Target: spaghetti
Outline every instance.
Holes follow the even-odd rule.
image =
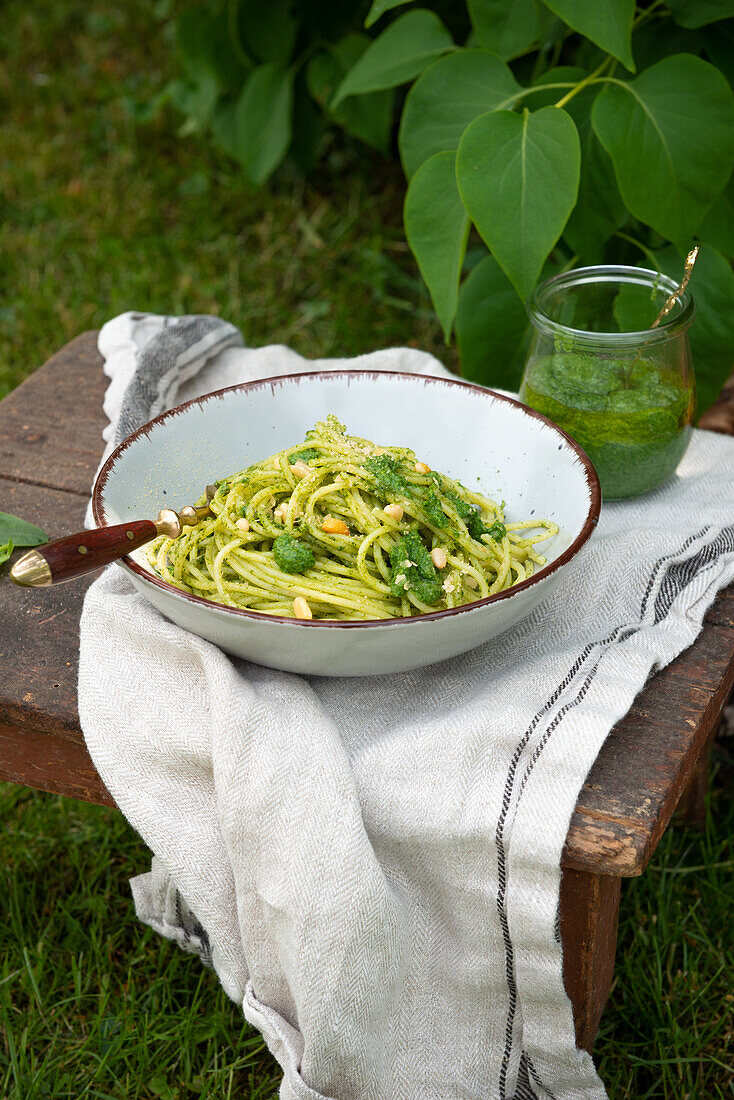
[[[529,577],[546,559],[536,553],[535,546],[558,532],[555,523],[542,519],[506,524],[502,507],[424,464],[406,447],[382,447],[350,435],[332,414],[307,434],[305,440],[216,483],[210,515],[176,539],[160,536],[147,547],[148,560],[156,574],[181,590],[229,606],[280,616],[324,620],[370,620],[403,617],[461,606],[508,589]]]

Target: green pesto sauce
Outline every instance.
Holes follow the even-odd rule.
[[[287,533],[283,533],[274,540],[272,549],[275,561],[282,572],[290,574],[302,573],[313,567],[316,558],[311,548],[303,542],[294,538]]]
[[[443,595],[441,581],[428,551],[417,530],[408,530],[398,541],[390,552],[391,572],[391,592],[398,597],[402,596],[409,587],[413,590],[418,599],[429,605],[436,605]]]
[[[577,441],[589,456],[598,472],[605,499],[614,500],[635,496],[652,490],[673,473],[688,446],[694,407],[693,387],[682,385],[681,379],[640,358],[634,362],[568,352],[554,354],[530,364],[521,391],[521,400],[556,423]]]

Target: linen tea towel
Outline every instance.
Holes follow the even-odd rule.
[[[717,590],[734,579],[734,441],[698,431],[675,479],[643,500],[604,507],[598,532],[559,589],[513,630],[462,657],[402,675],[348,680],[306,679],[237,661],[166,620],[136,592],[121,570],[110,567],[89,589],[82,618],[79,695],[81,721],[92,757],[121,809],[154,852],[153,870],[132,882],[139,917],[208,960],[282,1064],[284,1100],[504,1100],[533,1097],[596,1100],[606,1095],[588,1054],[576,1050],[570,1004],[564,990],[557,917],[561,851],[580,786],[612,725],[622,717],[649,675],[690,645]],[[121,432],[151,410],[253,376],[349,365],[342,360],[308,363],[285,348],[238,348],[236,332],[213,319],[168,319],[126,314],[101,330],[100,345],[111,380],[106,403],[112,443],[121,409],[135,410]],[[441,373],[434,359],[409,349],[395,349],[352,360],[353,366]]]

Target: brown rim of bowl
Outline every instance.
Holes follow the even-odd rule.
[[[228,393],[244,391],[287,383],[338,377],[350,378],[401,378],[417,382],[437,383],[469,389],[486,398],[491,398],[516,407],[527,416],[540,420],[554,431],[576,455],[583,468],[590,494],[589,509],[582,530],[562,555],[537,573],[509,589],[455,608],[400,618],[344,621],[302,620],[231,607],[184,591],[144,569],[128,555],[118,561],[148,583],[182,599],[216,611],[244,617],[254,621],[267,621],[295,628],[366,628],[392,626],[442,619],[462,614],[508,598],[531,587],[555,572],[573,558],[590,537],[599,519],[602,495],[597,473],[586,453],[566,432],[542,414],[526,406],[519,401],[481,386],[461,380],[397,371],[336,370],[287,374],[234,385],[191,399],[152,419],[134,432],[115,448],[98,473],[92,490],[92,507],[95,520],[99,527],[109,526],[101,498],[109,476],[120,455],[140,436],[149,434],[152,427],[177,415],[192,405],[200,405],[212,399],[223,399]]]

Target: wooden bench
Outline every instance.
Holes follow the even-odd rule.
[[[677,805],[692,819],[701,819],[707,780],[708,749],[734,679],[734,589],[720,594],[696,643],[646,686],[623,721],[611,732],[580,794],[564,849],[561,907],[565,983],[573,1004],[578,1043],[590,1050],[613,977],[621,878],[643,873]],[[90,760],[80,729],[77,708],[78,624],[88,577],[49,589],[21,590],[7,581],[7,565],[0,567],[0,656],[4,673],[0,685],[0,779],[101,804],[115,805]],[[91,484],[102,450],[104,378],[93,332],[72,341],[0,404],[0,508],[43,526],[52,538],[81,528]],[[733,429],[734,394],[730,393],[711,415],[712,427]]]

